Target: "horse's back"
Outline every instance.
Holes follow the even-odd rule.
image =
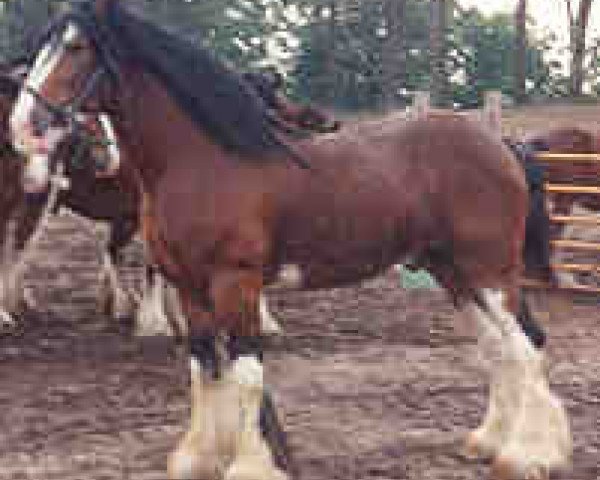
[[[482,128],[462,116],[450,114],[432,116],[409,121],[382,119],[380,126],[372,120],[344,128],[339,132],[304,145],[314,165],[314,172],[291,174],[293,179],[284,191],[288,202],[279,232],[279,248],[286,262],[304,264],[307,271],[325,271],[329,265],[351,281],[364,273],[375,273],[389,264],[409,256],[427,254],[432,245],[448,250],[450,255],[478,278],[497,277],[502,270],[518,269],[519,232],[523,230],[527,207],[527,190],[522,171],[509,150]]]

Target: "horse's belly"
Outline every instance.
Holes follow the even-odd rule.
[[[301,276],[300,287],[305,288],[325,288],[358,281],[375,275],[396,261],[402,250],[395,222],[391,222],[386,226],[385,222],[363,221],[358,220],[353,226],[337,219],[328,225],[324,218],[320,229],[317,221],[304,224],[298,222],[288,228],[283,235],[284,241],[276,249],[279,253],[278,264],[295,265]]]

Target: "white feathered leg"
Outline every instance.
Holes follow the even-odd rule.
[[[265,335],[281,335],[283,332],[281,326],[269,310],[267,300],[264,293],[262,291],[259,297],[259,311],[261,323],[261,332]]]
[[[165,310],[165,281],[162,275],[155,268],[150,268],[151,272],[147,274],[142,289],[142,294],[135,317],[135,336],[141,337],[152,336],[177,336],[178,332],[173,327]],[[170,305],[171,309],[175,309],[174,305]]]
[[[98,287],[97,300],[98,310],[102,313],[121,322],[124,320],[133,318],[135,307],[135,303],[133,297],[122,286],[117,269],[117,265],[114,264],[108,251],[105,242],[99,238],[95,222],[76,214],[72,214],[73,218],[88,232],[95,245],[100,264],[100,272],[98,278]]]
[[[486,349],[493,364],[489,408],[482,425],[469,436],[468,447],[472,450],[496,457],[493,469],[495,478],[502,480],[515,478],[532,480],[547,479],[550,471],[568,466],[572,451],[572,443],[569,423],[563,406],[559,398],[550,391],[546,369],[544,352],[535,348],[516,321],[516,317],[505,306],[504,292],[484,289],[481,293],[486,306],[485,312],[480,309],[477,313],[482,322],[488,321],[498,344]],[[493,354],[499,351],[499,357]]]

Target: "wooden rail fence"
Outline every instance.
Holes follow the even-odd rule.
[[[557,250],[585,253],[589,253],[589,256],[599,258],[596,262],[590,260],[584,263],[557,263],[553,265],[556,270],[580,274],[596,274],[600,279],[600,242],[568,239],[562,238],[552,239],[552,249]],[[551,169],[558,167],[564,172],[576,171],[578,164],[587,163],[595,163],[599,165],[597,171],[600,171],[600,154],[595,153],[583,154],[563,154],[539,153],[536,157],[538,161]],[[574,180],[569,183],[556,183],[552,181],[552,172],[547,177],[546,190],[551,196],[564,195],[600,195],[600,177],[590,179],[597,185],[582,185],[578,184],[579,180]],[[600,217],[593,215],[553,215],[550,220],[554,223],[567,224],[594,229],[600,228]],[[600,288],[590,285],[578,285],[561,288],[578,293],[600,295]]]
[[[562,250],[581,252],[589,252],[598,257],[598,262],[593,263],[556,263],[552,266],[557,270],[573,273],[595,273],[600,277],[600,242],[555,238],[550,241],[553,251]],[[597,163],[600,172],[600,153],[573,154],[539,153],[536,157],[538,161],[547,166],[550,172],[554,169],[579,175],[583,164],[584,170],[592,163]],[[492,133],[500,137],[502,136],[502,105],[500,92],[490,91],[484,96],[484,108],[480,111],[469,112],[464,114],[474,116],[488,127]],[[546,190],[550,196],[563,195],[600,195],[600,176],[585,185],[578,184],[578,179],[568,183],[557,183],[552,181],[552,173],[547,177]],[[576,225],[592,229],[600,228],[600,217],[591,215],[560,215],[552,213],[550,218],[552,223]],[[429,92],[416,92],[410,116],[417,117],[426,115],[429,110]],[[559,286],[560,290],[570,293],[600,295],[600,287],[584,285]],[[535,289],[551,289],[549,285],[539,282],[532,282],[528,281],[523,286]]]

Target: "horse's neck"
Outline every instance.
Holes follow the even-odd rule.
[[[128,86],[132,89],[130,98],[135,99],[124,106],[122,115],[114,119],[113,123],[120,148],[124,151],[126,159],[138,173],[146,188],[151,187],[168,170],[189,166],[189,162],[195,161],[195,168],[210,168],[212,162],[219,158],[218,149],[179,107],[158,81],[148,75],[142,75]]]

